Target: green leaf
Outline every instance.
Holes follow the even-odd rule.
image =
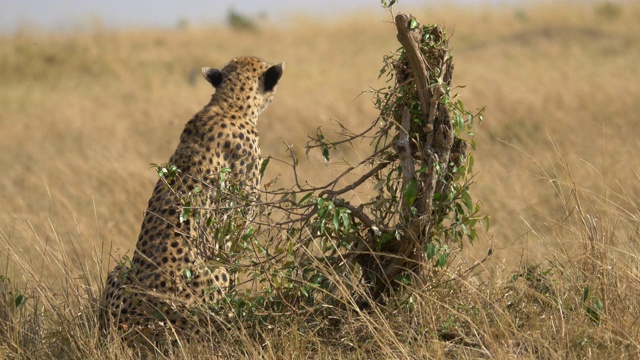
[[[470,195],[468,191],[466,191],[462,193],[462,199],[470,214],[471,213],[473,212],[473,203]]]
[[[601,316],[601,312],[597,307],[603,303],[599,302],[601,303],[596,302],[596,308],[589,306],[586,308],[586,312],[592,321],[596,326],[600,326]]]
[[[398,0],[390,0],[387,4],[387,2],[383,0],[382,3],[383,8],[388,8],[394,5],[397,1]]]
[[[254,233],[254,229],[250,227],[242,237],[242,240],[245,241],[249,239],[253,234]]]
[[[475,228],[474,227],[470,227],[468,235],[467,235],[470,242],[471,243],[473,243],[474,240],[477,239],[477,232]]]
[[[599,312],[603,312],[604,310],[604,305],[601,299],[596,299],[595,302],[595,306]]]
[[[457,130],[460,131],[463,129],[464,125],[464,119],[461,113],[457,111],[455,111],[456,127]]]
[[[379,237],[379,238],[376,245],[376,251],[380,251],[384,245],[391,241],[394,237],[394,234],[391,232],[387,232],[383,234]]]
[[[339,217],[339,210],[338,212],[337,210],[333,212],[333,223],[334,229],[338,230],[340,228]]]
[[[434,242],[430,242],[424,247],[425,254],[429,260],[434,258],[440,251],[440,246]]]
[[[383,188],[386,182],[386,180],[380,180],[373,188],[374,191],[377,191]]]
[[[442,253],[441,253],[436,263],[436,267],[440,267],[441,268],[445,267],[446,264],[449,256],[449,254],[448,252],[444,252]]]
[[[416,28],[418,25],[418,23],[416,19],[414,18],[412,18],[409,25],[409,28],[412,29]]]
[[[405,273],[401,273],[394,278],[394,280],[402,284],[403,284],[407,285],[411,283],[411,278],[409,274]]]
[[[26,301],[26,297],[22,294],[20,294],[16,296],[14,301],[15,303],[15,307],[19,307],[23,305]]]
[[[186,280],[190,280],[192,277],[192,273],[190,269],[191,268],[185,268],[183,272],[183,275],[188,279]]]
[[[410,207],[415,201],[417,197],[418,192],[416,180],[415,179],[411,179],[407,185],[404,191],[404,197],[406,204],[406,205]]]
[[[340,208],[340,215],[342,222],[344,226],[347,230],[351,229],[351,219],[349,215],[351,212],[347,209],[342,208],[341,210]]]
[[[455,210],[458,216],[459,215],[464,214],[464,210],[461,204],[457,202],[455,204]]]
[[[221,189],[224,189],[226,187],[225,183],[226,177],[226,173],[221,171],[219,175],[219,180],[218,178],[219,184]]]
[[[191,213],[191,207],[190,209],[191,203],[189,202],[187,202],[182,209],[181,213],[180,211],[179,222],[182,223],[188,219],[190,217]]]
[[[310,192],[306,194],[298,203],[298,205],[301,205],[303,203],[312,196],[313,196],[313,192]]]
[[[322,152],[322,154],[326,162],[327,161],[328,163],[329,159],[329,148],[326,146],[324,146]]]
[[[263,160],[260,169],[260,177],[264,177],[263,176],[271,157],[270,156]]]
[[[588,286],[586,286],[583,291],[582,302],[585,303],[586,303],[589,297],[590,289],[590,287]]]
[[[154,319],[162,321],[167,319],[166,318],[160,311],[159,311],[157,311],[153,313],[152,316]]]

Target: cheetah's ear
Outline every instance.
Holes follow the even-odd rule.
[[[265,73],[264,84],[264,91],[268,92],[273,90],[277,84],[283,73],[284,67],[284,63],[274,65],[267,69]]]
[[[202,69],[202,73],[205,79],[210,83],[211,83],[214,88],[216,88],[221,84],[223,80],[223,76],[220,70],[207,67],[203,67]]]

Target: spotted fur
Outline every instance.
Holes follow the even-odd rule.
[[[279,80],[283,72],[283,64],[271,65],[255,57],[237,57],[221,69],[202,68],[203,76],[216,89],[209,103],[186,123],[177,148],[167,164],[176,166],[180,171],[178,176],[159,180],[148,203],[132,262],[120,264],[109,274],[101,302],[103,326],[122,330],[133,336],[155,337],[158,330],[180,331],[189,328],[198,318],[196,309],[218,303],[224,296],[230,284],[230,275],[223,265],[215,263],[202,244],[206,237],[197,231],[191,219],[180,219],[181,203],[175,193],[188,193],[197,189],[212,189],[211,184],[215,183],[222,169],[231,169],[228,175],[239,179],[249,192],[255,191],[260,181],[259,169],[262,161],[256,125],[259,116],[272,100]],[[189,332],[199,331],[196,327]]]

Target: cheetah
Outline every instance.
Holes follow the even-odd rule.
[[[212,265],[211,251],[201,243],[208,239],[192,218],[184,219],[181,209],[184,205],[177,194],[212,191],[223,170],[230,171],[225,175],[239,179],[243,187],[255,193],[260,181],[261,154],[256,126],[258,118],[273,99],[277,85],[283,73],[284,64],[271,65],[256,57],[236,57],[221,69],[202,68],[203,77],[216,89],[209,103],[188,121],[181,135],[179,143],[168,163],[178,175],[171,177],[161,177],[154,189],[146,210],[133,257],[129,263],[121,263],[109,274],[101,299],[101,322],[103,326],[125,331],[127,341],[142,336],[148,340],[161,330],[173,332],[187,329],[191,336],[199,327],[192,327],[194,310],[209,307],[220,302],[230,285],[230,275],[220,263]]]

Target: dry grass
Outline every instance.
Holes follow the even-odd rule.
[[[423,22],[444,23],[453,36],[454,79],[468,108],[488,107],[477,137],[475,198],[481,200],[494,225],[483,240],[459,255],[463,267],[493,246],[494,255],[474,278],[459,279],[428,292],[413,292],[413,312],[402,306],[349,315],[347,322],[331,336],[302,331],[294,322],[274,324],[259,336],[246,329],[227,334],[235,343],[183,349],[183,359],[216,354],[223,357],[268,358],[412,358],[605,358],[637,357],[640,349],[640,285],[638,236],[640,209],[640,145],[636,131],[640,92],[640,7],[633,4],[620,5],[621,13],[611,15],[604,6],[575,4],[504,8],[443,8],[412,12]],[[198,76],[200,66],[218,66],[239,54],[255,54],[274,62],[288,63],[276,99],[259,123],[263,153],[285,159],[285,142],[293,144],[302,157],[307,134],[320,125],[332,129],[335,119],[355,130],[365,127],[376,115],[368,96],[360,91],[381,85],[376,79],[383,55],[398,47],[393,25],[382,18],[362,14],[327,23],[301,19],[286,27],[263,28],[259,33],[239,33],[220,28],[111,32],[65,35],[22,33],[0,39],[0,170],[0,197],[4,204],[0,217],[0,246],[4,271],[0,287],[0,357],[53,358],[122,358],[128,350],[101,343],[92,303],[102,284],[103,271],[114,263],[109,258],[131,253],[155,175],[147,164],[165,161],[174,149],[184,122],[207,101],[211,88]],[[323,165],[318,154],[312,154],[300,177],[318,184],[328,178],[337,165]],[[290,175],[286,167],[273,161],[266,178],[282,175],[284,184]],[[540,267],[512,280],[511,272],[542,262]],[[346,157],[355,158],[368,147],[342,148]],[[464,334],[464,339],[446,341],[446,334]],[[20,294],[26,294],[26,304],[15,308]],[[597,322],[588,314],[601,313]],[[582,299],[587,287],[591,295]]]

